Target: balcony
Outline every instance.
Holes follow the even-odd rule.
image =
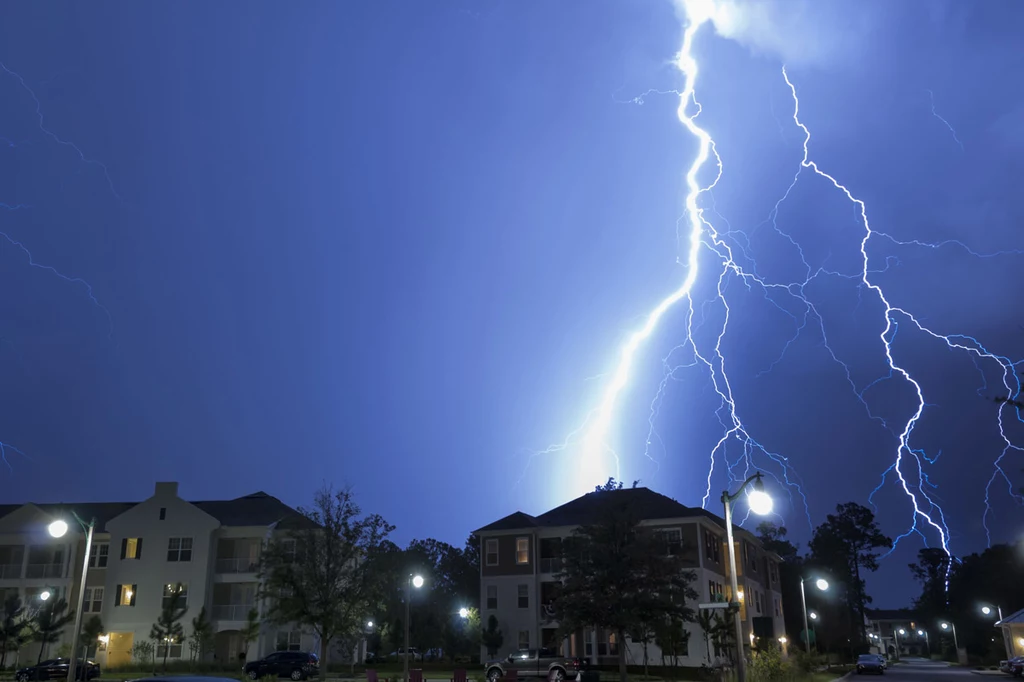
[[[258,562],[248,557],[243,558],[217,558],[215,567],[216,573],[225,574],[254,573],[258,572]]]
[[[56,563],[29,563],[26,568],[25,576],[27,579],[38,578],[62,578],[63,568],[62,564]]]
[[[562,569],[562,557],[541,557],[539,561],[539,569],[541,573],[559,573]]]
[[[250,610],[254,608],[256,604],[246,604],[220,605],[214,604],[212,608],[213,620],[243,621],[247,620]]]
[[[22,564],[18,563],[19,564],[6,564],[0,565],[0,579],[21,579]]]

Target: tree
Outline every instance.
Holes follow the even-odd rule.
[[[330,644],[339,637],[351,637],[362,632],[366,614],[378,612],[388,587],[386,582],[387,572],[377,570],[387,535],[395,528],[378,515],[361,516],[361,511],[349,490],[336,491],[328,486],[316,492],[312,509],[299,509],[305,519],[287,537],[272,540],[264,551],[260,568],[264,596],[269,602],[268,620],[277,624],[300,623],[310,627],[320,639],[320,663],[326,667]]]
[[[214,636],[212,623],[208,619],[206,611],[205,604],[200,610],[199,614],[191,620],[192,631],[189,636],[190,664],[196,660],[201,660],[209,648],[213,641]]]
[[[15,593],[9,594],[2,605],[3,612],[0,621],[0,670],[4,669],[7,653],[11,651],[18,651],[27,640],[28,632],[28,621],[25,608],[20,597]]]
[[[770,521],[764,521],[758,525],[756,530],[764,550],[777,554],[783,562],[791,562],[799,559],[798,546],[785,539],[789,531],[783,526],[778,526]]]
[[[98,645],[98,638],[104,633],[104,626],[101,619],[98,615],[94,615],[83,623],[81,633],[82,640],[85,650],[83,654],[83,658],[87,658],[95,656],[95,650]]]
[[[578,527],[564,543],[562,570],[557,576],[561,583],[560,593],[552,605],[561,630],[567,633],[583,628],[601,628],[615,633],[618,652],[620,679],[626,682],[626,634],[643,619],[650,622],[679,620],[685,622],[693,619],[693,613],[686,602],[697,597],[690,585],[695,575],[685,569],[682,548],[667,546],[665,537],[643,524],[632,495],[625,494],[620,483],[610,480],[590,495],[599,496],[594,506],[595,518],[592,523]]]
[[[486,648],[490,657],[496,656],[504,641],[503,634],[499,628],[496,616],[492,614],[488,619],[487,626],[481,633],[481,642]]]
[[[710,665],[712,661],[711,656],[711,640],[714,630],[715,623],[714,616],[714,611],[710,609],[704,609],[699,611],[696,617],[696,621],[702,632],[704,639],[707,665]]]
[[[151,662],[155,670],[155,648],[153,642],[148,640],[141,640],[134,643],[131,650],[132,657],[136,660],[141,663]]]
[[[794,642],[803,642],[802,638],[793,636],[797,633],[802,633],[804,628],[801,609],[797,607],[801,603],[800,587],[801,581],[807,574],[805,570],[806,561],[799,553],[799,546],[786,539],[787,531],[785,527],[766,521],[758,525],[757,533],[764,549],[778,555],[782,561],[779,565],[779,588],[783,604],[798,605],[784,610],[785,631]]]
[[[243,652],[247,660],[249,647],[251,643],[257,640],[260,634],[261,626],[260,618],[258,609],[254,607],[249,610],[245,624],[240,632],[240,635],[244,643]]]
[[[163,667],[165,671],[167,659],[171,645],[177,643],[181,644],[184,634],[183,628],[180,622],[187,612],[187,605],[182,604],[183,585],[179,583],[170,587],[169,594],[165,595],[160,616],[151,628],[150,639],[154,640],[158,646],[163,648]]]
[[[865,607],[872,600],[866,593],[862,572],[878,570],[878,549],[892,547],[892,540],[880,531],[872,511],[866,507],[851,502],[837,505],[835,514],[828,514],[825,522],[817,527],[809,544],[814,563],[831,571],[844,583],[848,613],[851,622],[857,624],[854,630],[858,637],[854,648],[862,647],[866,639],[863,622]]]
[[[40,644],[40,649],[37,664],[43,659],[47,646],[58,641],[64,629],[74,618],[74,612],[69,610],[67,600],[52,596],[43,605],[36,614],[32,621],[31,638]]]

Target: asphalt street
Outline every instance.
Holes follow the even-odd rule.
[[[903,663],[891,665],[882,676],[850,674],[845,680],[858,679],[868,680],[878,677],[884,680],[895,680],[899,682],[927,682],[933,680],[955,682],[956,680],[982,682],[987,679],[997,680],[1002,679],[1010,680],[1009,676],[999,675],[979,675],[972,673],[970,669],[953,666],[943,663],[924,660],[904,659]]]

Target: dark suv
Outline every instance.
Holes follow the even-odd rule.
[[[303,652],[289,652],[285,651],[274,653],[260,660],[246,663],[243,668],[243,673],[252,681],[268,675],[280,677],[288,677],[296,681],[319,676],[319,660],[315,654]]]
[[[56,658],[43,661],[34,666],[18,669],[15,674],[15,679],[19,682],[27,682],[31,680],[53,680],[68,679],[70,659],[62,658]],[[76,679],[81,680],[92,680],[100,675],[100,668],[96,663],[79,659],[76,668]]]

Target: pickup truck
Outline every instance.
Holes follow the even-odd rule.
[[[585,666],[585,662],[578,658],[561,656],[555,649],[541,648],[543,649],[524,649],[516,651],[505,658],[491,661],[486,664],[486,676],[489,682],[494,682],[505,677],[507,671],[515,670],[518,678],[535,678],[546,679],[552,682],[562,682],[569,677],[575,677]]]

